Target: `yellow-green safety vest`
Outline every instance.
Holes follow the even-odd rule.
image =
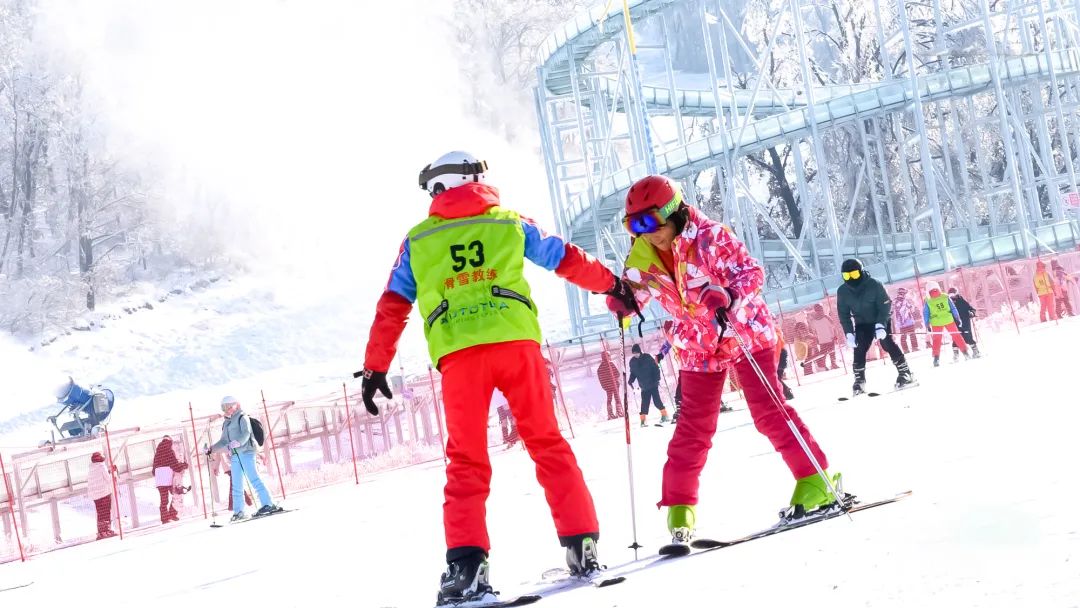
[[[936,297],[931,297],[926,299],[930,312],[930,323],[931,327],[943,327],[955,322],[955,320],[951,312],[949,296],[943,294]]]
[[[417,303],[424,322],[424,330],[432,362],[437,366],[442,356],[476,345],[522,340],[542,341],[535,303],[531,299],[531,290],[523,275],[525,236],[518,213],[493,206],[483,214],[450,220],[432,215],[409,231],[410,263],[417,285]]]

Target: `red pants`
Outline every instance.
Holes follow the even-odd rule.
[[[536,467],[536,477],[545,492],[558,535],[565,545],[573,536],[599,533],[594,504],[574,455],[559,429],[546,367],[538,344],[528,340],[474,346],[443,357],[439,362],[448,435],[446,452],[449,459],[444,497],[444,527],[449,556],[474,547],[489,552],[490,544],[486,524],[486,501],[490,488],[491,470],[487,448],[487,421],[494,388],[498,388],[506,398],[517,425],[518,433]]]
[[[673,437],[668,446],[668,457],[663,473],[661,506],[697,504],[700,473],[705,464],[716,428],[723,389],[727,372],[696,372],[683,369],[680,373],[682,388],[682,401],[679,420]],[[733,366],[757,430],[768,438],[796,479],[815,474],[816,470],[788,426],[786,421],[748,359],[744,357]],[[794,409],[786,404],[776,372],[774,351],[766,350],[754,353],[754,358],[783,406],[821,466],[826,469],[828,465],[826,457]]]
[[[959,349],[962,353],[967,353],[967,346],[961,335],[959,330],[953,322],[945,326],[935,327],[931,327],[931,341],[932,354],[935,358],[939,356],[942,343],[942,337],[943,333],[948,332],[952,341],[953,347]]]
[[[1039,313],[1040,317],[1040,322],[1051,320],[1056,320],[1057,316],[1055,312],[1055,305],[1053,292],[1047,294],[1039,295],[1039,299],[1040,309]]]
[[[111,506],[112,496],[110,495],[94,500],[96,515],[98,539],[111,532]]]

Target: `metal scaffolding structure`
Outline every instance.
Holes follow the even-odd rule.
[[[806,302],[826,296],[838,283],[838,266],[845,257],[859,256],[874,274],[887,282],[951,268],[1057,251],[1080,243],[1076,173],[1080,150],[1080,0],[997,0],[872,0],[779,0],[744,3],[730,0],[629,0],[608,3],[565,24],[541,46],[535,102],[557,229],[613,268],[621,268],[630,240],[619,224],[626,189],[637,179],[656,171],[681,181],[689,202],[720,198],[721,207],[705,209],[733,227],[767,269],[770,303]],[[791,154],[783,176],[804,220],[798,234],[773,200],[763,200],[760,172],[749,158],[783,147]],[[845,83],[827,68],[836,62],[835,50],[821,42],[834,26],[860,27],[861,52],[872,56],[879,74],[872,81],[863,73]],[[611,326],[611,317],[585,293],[568,285],[567,296],[572,330],[579,334]],[[699,35],[708,71],[695,75],[675,65],[673,45]],[[754,9],[767,16],[767,36],[753,39],[746,33],[745,18]],[[787,44],[785,61],[793,66],[781,77],[774,68],[779,46]],[[685,25],[688,11],[701,22],[693,33]],[[683,25],[678,38],[672,33],[677,12]],[[842,20],[858,13],[866,17],[856,25]],[[750,71],[735,68],[737,62],[754,66]],[[710,180],[709,194],[698,184]]]

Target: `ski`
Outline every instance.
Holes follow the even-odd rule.
[[[435,608],[508,608],[516,606],[522,606],[534,603],[541,599],[541,595],[522,595],[511,598],[503,599],[483,599],[451,603],[440,604]]]
[[[229,522],[222,524],[212,523],[210,527],[213,528],[222,528],[228,526],[240,524],[263,519],[277,515],[295,511],[298,509],[281,509],[281,510],[262,515],[254,515],[238,522]]]
[[[7,587],[3,588],[0,588],[0,592],[10,591],[27,587],[33,584],[33,581],[25,583]]]
[[[881,395],[881,393],[873,392],[864,392],[853,395],[852,397],[842,396],[837,399],[838,401],[843,402],[851,400],[863,395],[870,397],[877,397]]]
[[[727,547],[770,536],[849,514],[896,502],[911,495],[913,491],[909,490],[897,494],[892,497],[875,501],[863,503],[857,502],[845,509],[835,509],[812,515],[789,522],[780,524],[731,540],[719,540],[704,538],[697,539],[691,542],[691,547],[700,553]]]
[[[589,576],[580,577],[573,575],[567,570],[562,567],[544,572],[542,576],[544,588],[537,592],[541,594],[549,592],[588,585],[598,588],[608,587],[625,581],[625,576],[619,575],[609,575],[602,570]]]

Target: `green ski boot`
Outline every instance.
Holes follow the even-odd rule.
[[[820,475],[814,474],[798,479],[790,503],[790,507],[781,513],[781,517],[788,519],[796,519],[837,503],[837,499]],[[844,495],[841,485],[842,477],[840,473],[831,474],[827,472],[833,485],[842,496]]]
[[[688,545],[692,539],[696,523],[696,514],[695,507],[691,505],[674,505],[669,507],[668,512],[667,520],[669,531],[672,535],[672,544]]]

